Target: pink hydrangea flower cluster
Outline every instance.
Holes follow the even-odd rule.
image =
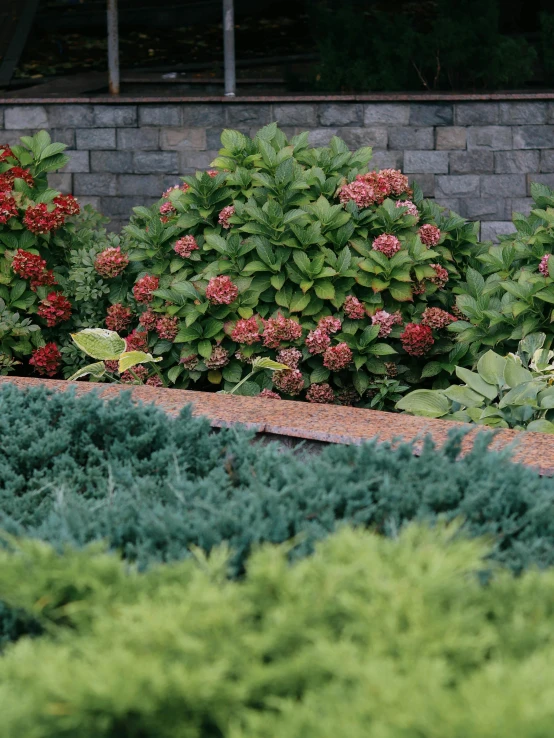
[[[160,214],[161,218],[160,218],[163,223],[167,223],[172,216],[177,212],[175,208],[171,202],[166,202],[161,205],[159,209]]]
[[[151,275],[146,275],[137,280],[133,288],[133,294],[137,302],[144,303],[151,302],[154,298],[153,292],[159,288],[159,278]]]
[[[398,238],[391,234],[382,234],[375,238],[372,245],[373,250],[381,252],[389,259],[401,249],[401,244]]]
[[[551,254],[545,254],[542,258],[538,267],[538,272],[545,277],[549,277],[549,270],[548,265]]]
[[[422,356],[430,349],[434,342],[431,328],[425,325],[409,323],[400,337],[401,342],[404,349],[409,355],[416,356]]]
[[[363,319],[366,315],[364,306],[358,299],[358,298],[352,295],[350,295],[345,298],[343,305],[343,309],[346,316],[352,320],[356,320]]]
[[[448,271],[443,267],[439,264],[429,264],[434,270],[437,276],[430,278],[429,281],[436,285],[441,289],[445,286],[448,281],[449,277]]]
[[[395,208],[400,208],[404,207],[407,208],[407,215],[413,216],[419,218],[419,212],[416,205],[410,200],[398,200],[395,204]]]
[[[231,225],[228,220],[234,215],[235,211],[235,206],[225,206],[219,214],[218,219],[219,224],[225,229],[231,229]]]
[[[458,320],[457,318],[446,311],[436,307],[429,307],[424,310],[421,319],[421,324],[436,329],[441,329]]]
[[[231,280],[228,276],[224,275],[215,277],[210,280],[206,289],[206,296],[212,304],[231,304],[237,298],[239,293],[238,288]]]
[[[342,325],[341,321],[339,318],[332,316],[327,316],[322,318],[321,318],[318,324],[318,329],[319,329],[329,334],[333,334],[337,332],[341,329]]]
[[[140,317],[139,320],[140,325],[144,327],[148,331],[155,330],[157,321],[160,316],[149,308],[143,312]]]
[[[380,180],[383,184],[382,186],[385,190],[385,196],[394,195],[399,196],[406,192],[409,192],[409,184],[408,179],[400,170],[392,169],[379,170],[378,175]]]
[[[120,275],[130,263],[127,254],[121,252],[120,246],[116,247],[110,247],[101,252],[96,258],[94,264],[95,270],[102,276],[106,278],[114,278]]]
[[[287,394],[293,396],[297,395],[302,391],[304,384],[304,380],[301,372],[297,369],[292,369],[288,370],[282,370],[274,372],[273,377],[273,382],[276,387]]]
[[[440,229],[436,226],[432,224],[425,224],[420,227],[418,231],[419,238],[423,244],[429,248],[436,246],[439,242],[441,237],[441,233]]]
[[[126,371],[121,374],[120,379],[123,383],[136,384],[138,377],[139,382],[145,382],[148,376],[148,369],[143,365],[137,365],[131,368],[133,373],[129,370]]]
[[[182,183],[184,184],[178,185],[178,184],[168,188],[167,190],[163,192],[162,197],[162,198],[167,199],[173,191],[178,190],[182,190],[180,191],[187,192],[190,188],[190,186],[186,183]]]
[[[328,383],[322,383],[320,384],[312,384],[307,391],[306,398],[310,403],[329,404],[333,403],[335,399],[333,390]]]
[[[278,349],[282,342],[292,342],[302,337],[302,327],[295,320],[285,317],[279,313],[276,318],[269,318],[265,323],[263,334],[263,345],[269,348]]]
[[[148,348],[148,339],[147,332],[143,331],[139,331],[135,329],[125,338],[126,346],[126,351],[136,351],[147,352]]]
[[[197,367],[198,363],[198,355],[192,354],[180,358],[180,362],[179,363],[183,365],[187,371],[193,371]]]
[[[375,203],[380,198],[372,184],[364,181],[356,180],[348,184],[343,185],[339,191],[339,200],[343,205],[351,201],[355,202],[358,208],[366,208]]]
[[[351,362],[353,358],[353,355],[351,350],[346,343],[340,343],[326,349],[323,358],[323,365],[327,368],[334,371],[338,371],[347,367]]]
[[[279,394],[271,390],[266,388],[259,393],[258,398],[263,399],[273,399],[280,400],[282,399]]]
[[[46,321],[48,327],[53,327],[62,322],[69,320],[72,308],[71,304],[67,298],[61,292],[50,292],[46,298],[40,301],[37,312],[38,316]]]
[[[179,328],[179,321],[177,316],[162,315],[156,322],[156,331],[159,337],[164,340],[173,341],[177,335]]]
[[[252,316],[250,319],[239,319],[231,333],[231,339],[241,344],[251,345],[261,340],[259,320],[257,316]]]
[[[108,306],[105,322],[108,329],[114,331],[119,332],[126,329],[130,323],[132,318],[131,310],[119,303]]]
[[[218,175],[218,171],[216,170],[210,169],[206,172],[210,178],[214,178]]]
[[[297,369],[300,362],[302,358],[302,352],[295,348],[287,348],[279,351],[276,356],[276,361],[283,364],[287,366],[291,369]]]
[[[328,347],[330,346],[331,340],[327,332],[319,327],[314,330],[309,332],[306,338],[305,343],[308,349],[311,354],[323,354]]]
[[[199,249],[198,245],[194,236],[190,235],[182,237],[175,243],[173,248],[176,253],[182,258],[188,258],[191,256],[192,252]]]
[[[378,310],[372,317],[372,324],[381,326],[377,337],[383,338],[389,336],[394,326],[395,325],[402,325],[402,315],[398,312],[392,314],[384,310]]]
[[[213,347],[211,357],[205,360],[205,364],[208,369],[214,370],[219,369],[224,367],[228,364],[230,360],[229,355],[226,349],[218,345],[218,346]]]
[[[48,342],[45,346],[37,348],[32,352],[32,356],[28,363],[33,366],[39,374],[52,377],[56,374],[62,362],[62,358],[61,353],[57,346],[54,342]]]

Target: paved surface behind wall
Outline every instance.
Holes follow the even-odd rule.
[[[263,436],[282,440],[289,445],[293,445],[293,439],[303,439],[316,446],[321,443],[359,444],[372,439],[381,441],[416,440],[416,450],[426,435],[430,435],[439,447],[447,440],[448,431],[455,427],[464,428],[463,424],[363,409],[256,398],[141,386],[127,387],[120,385],[10,377],[0,377],[0,385],[11,383],[23,389],[32,387],[43,386],[56,391],[74,390],[79,396],[96,390],[105,400],[129,390],[137,401],[155,404],[170,414],[178,414],[183,407],[192,404],[194,415],[203,415],[209,419],[213,427],[223,427],[241,423]],[[491,448],[499,449],[513,444],[512,459],[538,469],[543,475],[554,476],[554,435],[509,430],[493,431],[473,426],[464,426],[471,430],[464,442],[464,450],[469,450],[477,432],[492,434]]]

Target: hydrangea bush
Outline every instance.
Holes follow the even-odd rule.
[[[240,393],[292,397],[317,402],[367,403],[369,385],[385,381],[393,394],[398,388],[397,374],[412,385],[453,371],[459,350],[445,328],[458,319],[450,290],[477,252],[477,227],[423,199],[419,189],[397,170],[367,171],[372,151],[366,147],[352,153],[337,136],[324,148],[310,148],[307,133],[288,139],[273,123],[251,139],[234,130],[223,131],[221,152],[208,172],[199,172],[167,191],[158,206],[135,208],[131,224],[125,229],[130,251],[108,250],[100,256],[95,269],[109,281],[128,274],[129,292],[111,306],[103,324],[110,329],[143,336],[151,354],[164,357],[160,365],[171,386],[231,390],[249,371],[253,357],[266,356],[290,367],[271,376],[268,372],[241,386]]]

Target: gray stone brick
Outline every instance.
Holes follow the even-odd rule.
[[[372,103],[364,105],[364,115],[364,125],[369,126],[384,124],[389,125],[406,125],[409,123],[410,111],[410,105],[407,103]]]
[[[454,118],[456,125],[463,126],[475,125],[480,126],[495,124],[499,123],[499,107],[498,103],[488,102],[468,102],[454,105]]]
[[[117,148],[125,150],[157,150],[159,147],[159,128],[152,128],[142,127],[140,128],[125,128],[117,129]]]
[[[124,226],[128,224],[128,218],[122,219],[118,219],[112,218],[105,227],[108,232],[119,234]]]
[[[271,119],[271,110],[269,104],[241,104],[229,103],[227,107],[226,115],[227,125],[231,127],[244,126],[255,126],[262,127],[269,123]]]
[[[554,172],[554,150],[544,150],[540,152],[540,172]]]
[[[76,129],[76,145],[77,149],[101,150],[112,149],[116,148],[116,128],[100,128],[96,129]]]
[[[425,197],[434,197],[436,192],[436,178],[434,174],[424,173],[415,173],[408,176],[410,184],[417,183]]]
[[[47,105],[46,109],[50,128],[59,127],[66,127],[85,128],[95,126],[92,106],[83,104],[60,104],[56,105]]]
[[[436,150],[462,150],[466,149],[467,139],[467,135],[466,128],[454,126],[450,126],[446,127],[436,127]]]
[[[160,131],[160,148],[164,150],[176,151],[189,150],[202,150],[206,149],[206,130],[202,128],[162,128]]]
[[[164,190],[164,180],[160,175],[136,174],[122,174],[117,176],[117,188],[118,192],[111,192],[107,194],[118,194],[124,196],[134,196],[136,205],[139,198],[146,196],[160,198]]]
[[[455,213],[459,214],[461,205],[460,206],[461,200],[457,198],[446,198],[442,197],[438,199],[437,198],[437,202],[440,206],[445,207],[449,210]]]
[[[519,174],[497,174],[493,175],[481,175],[481,193],[483,197],[489,196],[497,198],[515,196],[524,196],[527,194],[526,187],[526,180],[525,175]]]
[[[182,125],[182,111],[180,106],[176,105],[141,105],[138,109],[138,118],[140,126],[178,126]]]
[[[136,105],[93,105],[93,118],[95,127],[107,127],[136,126],[138,122],[138,113]]]
[[[512,149],[512,129],[504,126],[486,126],[484,127],[469,127],[467,130],[468,140],[467,138],[467,149],[481,149],[508,150]]]
[[[4,125],[4,111],[1,107],[0,109],[0,129],[3,129]]]
[[[527,151],[517,150],[519,151],[497,152],[494,154],[495,162],[495,172],[500,174],[509,173],[527,173],[539,171],[539,151]]]
[[[419,103],[412,103],[410,106],[410,124],[422,126],[437,126],[452,125],[453,121],[453,106],[449,104]]]
[[[173,173],[177,174],[179,170],[178,155],[176,152],[136,152],[134,155],[134,169],[136,173],[143,173],[147,174],[154,173]]]
[[[404,127],[393,127],[389,128],[389,144],[392,149],[406,150],[407,149],[434,149],[434,129],[431,127],[425,127],[421,128],[410,126]]]
[[[361,104],[341,103],[325,103],[319,107],[319,119],[320,125],[327,126],[360,126],[363,122],[363,112]]]
[[[356,149],[367,146],[371,146],[375,149],[387,149],[388,133],[386,127],[352,127],[350,128],[340,128],[337,135],[344,140],[347,145],[352,149]]]
[[[133,173],[133,153],[129,151],[92,151],[90,154],[91,171],[96,172],[123,173]]]
[[[89,151],[77,151],[67,150],[63,153],[70,157],[69,163],[64,167],[62,171],[67,173],[84,172],[89,172],[90,170]]]
[[[131,196],[127,197],[102,197],[100,209],[102,213],[109,217],[119,217],[124,216],[128,219],[132,212],[133,207],[137,206],[136,198]],[[148,207],[160,198],[150,197],[152,198],[144,197],[141,200],[141,204]]]
[[[523,215],[528,216],[533,208],[536,206],[532,198],[513,198],[510,202],[510,218],[514,212],[522,213]]]
[[[222,129],[225,125],[225,107],[232,107],[233,104],[228,104],[228,106],[213,104],[190,103],[182,106],[182,124],[186,127],[213,127],[220,126]]]
[[[97,196],[79,196],[79,202],[82,207],[89,205],[96,210],[101,211],[104,215],[104,212],[101,207],[101,198]]]
[[[464,198],[461,202],[461,215],[471,220],[482,220],[493,221],[506,220],[511,217],[509,210],[509,200],[504,198]]]
[[[489,241],[498,242],[498,236],[508,234],[515,232],[515,227],[511,221],[492,221],[488,222],[484,222],[481,226],[481,241]]]
[[[6,129],[36,130],[43,128],[48,128],[50,125],[46,110],[43,106],[35,105],[17,105],[6,107],[4,111],[4,124]]]
[[[310,145],[318,147],[327,146],[334,135],[338,135],[338,128],[316,128],[309,131],[309,136],[308,138]]]
[[[82,173],[73,174],[74,180],[74,194],[78,196],[81,195],[101,196],[117,195],[117,182],[116,175],[110,174]]]
[[[479,197],[480,193],[480,179],[478,175],[470,174],[472,175],[458,175],[438,176],[436,183],[436,194],[437,198],[442,197]]]
[[[486,150],[472,150],[474,151],[453,152],[449,154],[450,172],[453,173],[465,174],[494,172],[494,152]]]
[[[404,169],[405,173],[448,173],[448,153],[444,151],[404,151]]]
[[[179,154],[180,160],[180,166],[181,170],[191,171],[208,169],[211,163],[217,156],[219,152],[212,150],[208,150],[206,151],[192,151],[182,152]]]
[[[282,103],[282,104],[273,104],[272,119],[278,122],[279,127],[286,126],[299,126],[305,128],[317,126],[317,108],[315,104]]]
[[[73,150],[75,147],[75,129],[71,128],[62,128],[60,129],[52,129],[49,131],[53,142],[63,143]]]
[[[368,166],[372,169],[386,169],[390,168],[395,169],[403,169],[403,151],[374,151]]]
[[[547,123],[547,102],[527,102],[505,102],[500,104],[500,121],[502,124],[515,125],[535,125]]]
[[[513,128],[513,140],[515,149],[554,148],[554,125],[530,125]]]
[[[531,174],[527,175],[527,192],[526,194],[530,195],[531,190],[530,190],[532,182],[537,182],[545,185],[549,187],[554,189],[554,173],[547,173],[543,174]]]
[[[48,173],[48,183],[51,188],[58,190],[65,194],[73,192],[73,175],[70,173]]]

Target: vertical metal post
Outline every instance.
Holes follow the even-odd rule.
[[[120,94],[119,49],[118,22],[118,13],[117,0],[107,0],[107,20],[108,42],[108,63],[109,85],[109,92],[112,94]]]
[[[225,91],[225,96],[235,96],[236,86],[235,55],[234,30],[234,9],[233,0],[223,0],[223,24],[224,46],[224,69]]]

